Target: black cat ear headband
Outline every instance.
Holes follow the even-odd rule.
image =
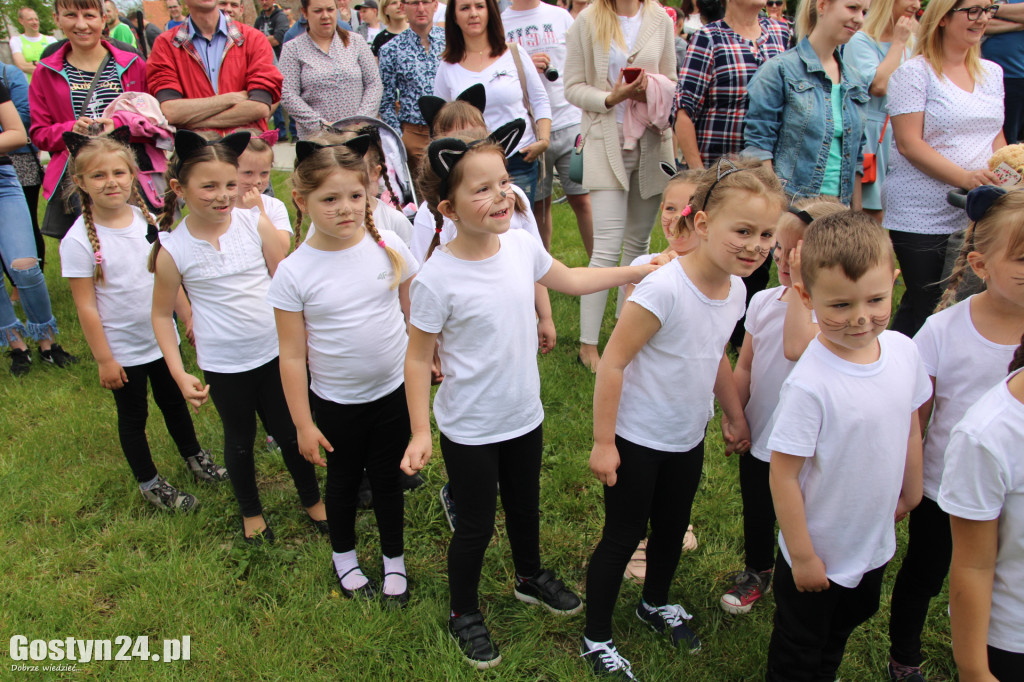
[[[311,155],[322,149],[342,146],[347,148],[352,151],[361,158],[365,155],[374,138],[369,134],[362,134],[337,144],[322,144],[310,141],[301,141],[296,144],[296,167]]]
[[[449,137],[436,140],[430,143],[427,152],[428,159],[432,169],[441,179],[440,193],[442,197],[447,196],[449,190],[448,181],[452,170],[470,149],[484,143],[493,143],[502,148],[505,156],[510,156],[515,150],[525,131],[525,121],[520,118],[501,126],[486,138],[469,142]]]
[[[174,143],[174,152],[178,159],[176,170],[180,168],[183,163],[207,147],[219,144],[224,145],[240,156],[246,149],[252,135],[248,132],[236,132],[219,139],[209,140],[189,130],[178,129],[175,134]]]
[[[433,135],[434,121],[438,113],[447,101],[439,97],[429,95],[419,98],[418,106]],[[476,84],[466,89],[456,97],[456,101],[463,101],[473,106],[483,114],[486,106],[486,90],[483,84]]]
[[[83,135],[69,131],[62,134],[62,138],[67,148],[69,153],[72,157],[76,156],[82,147],[96,137],[108,137],[126,146],[130,143],[130,132],[129,127],[124,125],[116,128],[106,135],[94,136]]]

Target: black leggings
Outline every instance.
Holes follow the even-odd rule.
[[[128,380],[121,388],[112,390],[118,417],[118,433],[121,446],[135,479],[141,483],[152,480],[158,474],[152,458],[145,430],[148,414],[147,378],[152,388],[154,399],[164,418],[165,424],[183,459],[197,454],[200,450],[187,404],[162,357],[149,363],[123,368]]]
[[[931,599],[939,594],[949,570],[952,551],[952,543],[949,516],[931,499],[923,497],[921,503],[909,515],[909,536],[905,558],[896,577],[892,592],[889,631],[891,645],[890,656],[899,663],[911,666],[920,666],[922,662],[921,637]]]
[[[529,433],[506,441],[482,445],[464,445],[453,442],[441,433],[440,442],[453,498],[457,501],[458,520],[448,553],[448,573],[451,610],[460,615],[478,609],[478,586],[485,552],[493,534],[499,485],[506,521],[506,527],[516,572],[519,576],[532,577],[541,569],[539,550],[539,486],[543,437],[541,425]]]
[[[1024,671],[1024,653],[1011,652],[987,646],[989,670],[1000,682],[1020,682],[1022,678],[1022,671]]]
[[[612,615],[626,566],[651,523],[646,552],[646,575],[642,594],[644,601],[653,606],[667,605],[669,587],[678,564],[695,494],[700,480],[704,457],[703,441],[688,452],[663,452],[635,444],[616,436],[615,441],[620,458],[616,485],[604,487],[605,522],[602,537],[593,554],[588,568],[586,591],[587,598],[585,636],[592,641],[609,641],[612,637]]]
[[[760,572],[774,568],[776,536],[775,528],[776,516],[769,483],[770,463],[761,461],[748,453],[740,455],[739,470],[740,487],[743,507],[744,545],[746,567]]]
[[[311,393],[310,399],[320,431],[335,450],[326,453],[327,473],[324,496],[333,552],[342,553],[356,549],[355,521],[359,487],[365,470],[370,482],[383,555],[393,559],[404,553],[403,531],[404,501],[399,475],[399,466],[409,441],[411,430],[403,385],[384,397],[365,404],[344,405],[325,400]]]
[[[943,290],[941,282],[949,234],[918,234],[889,230],[890,237],[906,287],[892,322],[891,328],[908,336],[913,337],[932,313],[940,300]]]
[[[320,501],[320,494],[314,466],[299,454],[295,428],[288,410],[281,383],[278,357],[262,366],[239,373],[203,372],[210,387],[210,395],[221,418],[224,435],[224,460],[242,515],[246,517],[260,516],[262,512],[255,476],[254,443],[256,432],[256,411],[260,410],[267,430],[281,449],[285,464],[291,474],[303,506],[308,508]]]

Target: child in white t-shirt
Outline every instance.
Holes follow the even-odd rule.
[[[798,264],[793,256],[806,227],[814,220],[847,209],[839,202],[804,198],[781,215],[777,227],[777,242],[773,249],[780,286],[756,293],[748,305],[745,318],[745,337],[733,372],[751,435],[751,449],[739,457],[739,478],[743,509],[745,570],[732,575],[736,583],[721,598],[720,605],[727,613],[744,614],[769,590],[775,559],[775,515],[769,484],[770,451],[766,447],[773,423],[772,418],[783,382],[810,341],[818,332],[792,283],[800,281]]]
[[[398,467],[411,435],[403,385],[403,364],[407,345],[406,322],[409,283],[419,266],[395,232],[377,230],[370,206],[366,167],[363,156],[370,142],[369,136],[344,139],[326,135],[312,142],[299,142],[292,181],[298,224],[308,214],[319,229],[281,263],[271,284],[267,300],[274,306],[281,351],[281,372],[285,393],[297,431],[300,453],[309,461],[327,468],[325,500],[333,554],[333,568],[345,596],[372,597],[377,591],[375,583],[362,573],[356,554],[355,521],[358,493],[364,470],[369,477],[383,555],[384,576],[381,591],[385,600],[404,607],[409,598],[404,560],[403,499]],[[321,445],[327,452],[326,461],[320,454]]]
[[[259,208],[261,213],[267,217],[273,225],[284,249],[284,253],[288,252],[292,239],[293,229],[290,223],[287,208],[281,200],[264,194],[270,183],[270,174],[274,159],[273,147],[259,135],[259,131],[252,131],[248,146],[239,158],[236,206],[243,209]]]
[[[685,622],[692,618],[681,605],[669,603],[669,590],[678,562],[704,460],[704,439],[715,395],[730,418],[725,435],[729,449],[749,446],[749,436],[725,347],[732,329],[744,313],[745,289],[741,279],[761,265],[775,244],[774,228],[785,200],[780,183],[772,171],[756,163],[735,164],[725,159],[701,176],[697,189],[681,213],[699,241],[696,250],[675,259],[638,284],[625,306],[598,367],[594,398],[594,443],[589,465],[604,487],[605,525],[588,567],[586,623],[581,650],[597,676],[629,674],[630,663],[618,653],[612,639],[612,617],[626,564],[650,524],[644,587],[634,613],[654,630],[668,636],[672,645],[695,652],[702,644]]]
[[[227,471],[213,462],[210,452],[199,446],[188,408],[169,371],[152,333],[151,314],[153,278],[145,267],[150,246],[146,236],[156,236],[155,222],[140,199],[135,183],[138,170],[132,150],[122,142],[106,136],[88,138],[69,132],[64,136],[72,158],[68,171],[76,186],[83,211],[60,243],[62,274],[68,279],[83,332],[98,366],[100,385],[113,393],[118,415],[118,432],[121,446],[144,499],[160,509],[189,512],[198,504],[194,496],[176,489],[156,472],[145,430],[148,413],[147,381],[152,387],[153,395],[181,457],[197,481],[227,481]],[[187,298],[180,292],[175,303],[180,318],[191,328],[191,312]]]
[[[431,364],[437,344],[445,377],[432,402],[446,468],[459,513],[448,555],[450,602],[449,631],[468,663],[480,670],[498,665],[500,658],[479,610],[478,587],[484,555],[493,531],[499,482],[516,573],[514,594],[524,603],[543,604],[555,614],[568,615],[581,611],[583,602],[541,564],[539,544],[539,498],[543,412],[538,371],[534,284],[538,282],[574,296],[639,278],[652,268],[570,269],[550,257],[537,239],[508,227],[517,202],[505,164],[505,152],[514,149],[526,125],[521,118],[482,140],[467,134],[430,143],[420,183],[429,206],[459,224],[458,236],[435,250],[411,286],[410,342],[404,370],[413,435],[402,465],[407,474],[422,469],[433,453],[429,416]]]
[[[893,282],[898,274],[887,233],[865,213],[845,211],[814,221],[806,230],[801,252],[802,284],[796,286],[804,305],[813,309],[820,329],[783,385],[767,446],[771,452],[770,483],[780,530],[780,551],[774,569],[775,618],[766,667],[766,680],[834,680],[851,632],[877,611],[885,566],[896,551],[895,523],[921,500],[921,435],[917,409],[930,398],[931,386],[914,342],[897,332],[885,331],[891,315]]]
[[[1005,369],[1024,330],[1024,288],[1020,284],[1021,259],[1024,254],[1024,223],[1019,219],[1024,207],[1024,190],[1007,193],[998,187],[984,186],[971,191],[968,196],[968,215],[971,219],[954,272],[938,312],[928,318],[914,338],[934,387],[934,397],[921,409],[922,429],[926,428],[923,455],[924,500],[910,515],[907,551],[893,587],[890,626],[890,667],[898,679],[919,673],[923,658],[921,636],[931,599],[940,593],[950,565],[952,542],[949,517],[937,503],[951,430],[977,400],[1005,376]],[[969,267],[986,283],[986,290],[953,306],[958,285]]]
[[[1010,364],[1011,377],[1001,380],[978,400],[953,430],[945,456],[945,465],[938,496],[939,507],[950,515],[953,547],[949,590],[953,653],[962,680],[994,679],[1004,682],[1019,680],[1024,666],[1024,604],[1019,587],[1024,577],[1024,451],[1021,447],[1024,437],[1024,337]]]

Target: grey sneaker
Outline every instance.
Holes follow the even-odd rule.
[[[209,450],[202,449],[196,455],[186,458],[187,464],[191,472],[197,481],[208,482],[217,482],[224,481],[229,479],[228,471],[223,467],[216,464],[213,460]]]
[[[194,496],[180,491],[169,484],[162,476],[158,476],[158,482],[153,488],[141,491],[142,495],[148,502],[161,509],[171,511],[190,512],[198,506],[198,502]]]

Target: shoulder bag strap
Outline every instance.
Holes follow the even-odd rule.
[[[523,66],[519,49],[518,43],[510,42],[506,43],[512,54],[522,91],[524,106],[529,116],[532,130],[537,138],[536,124],[529,97],[526,82],[526,77]]]
[[[111,53],[108,51],[95,73],[85,98],[77,113],[77,117],[81,118],[84,114],[93,97],[96,88],[102,74],[106,68],[111,58]]]

